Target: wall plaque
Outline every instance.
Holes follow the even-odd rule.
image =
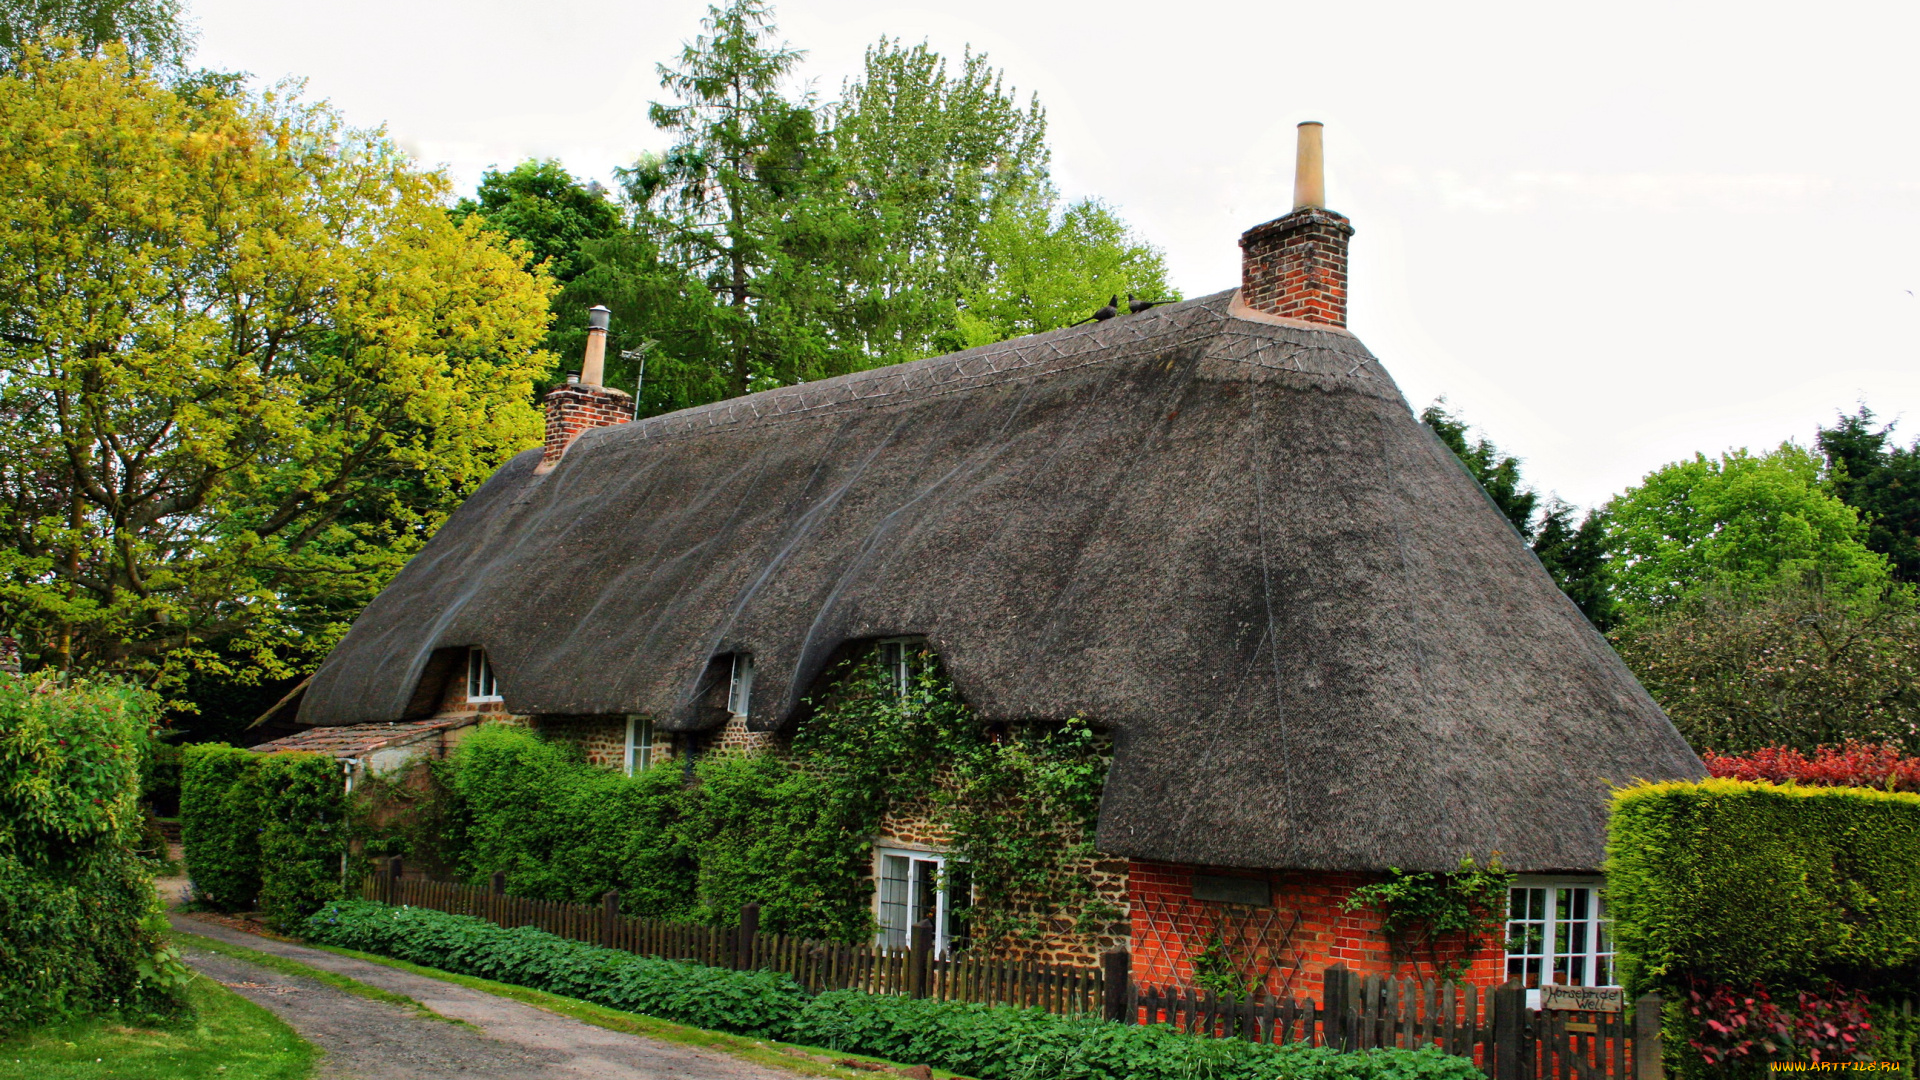
[[[1623,1010],[1624,990],[1618,987],[1598,987],[1543,984],[1540,988],[1540,1009],[1544,1009],[1618,1013]]]
[[[1202,875],[1194,875],[1192,896],[1197,900],[1238,904],[1260,907],[1271,907],[1271,892],[1269,883],[1266,879]]]

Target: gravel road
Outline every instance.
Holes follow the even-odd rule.
[[[299,961],[417,1001],[440,1015],[466,1021],[479,1031],[419,1016],[409,1009],[363,998],[306,978],[290,976],[188,945],[185,956],[192,967],[279,1015],[302,1036],[328,1053],[318,1075],[328,1080],[532,1080],[573,1077],[620,1080],[794,1080],[795,1073],[760,1066],[718,1052],[607,1030],[515,1001],[392,968],[261,937],[188,916],[173,915],[174,929]]]

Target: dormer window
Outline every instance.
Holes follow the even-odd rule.
[[[503,702],[492,667],[483,649],[475,647],[469,650],[467,689],[467,702],[472,703]]]
[[[925,649],[925,643],[921,638],[902,638],[882,639],[878,644],[881,667],[901,699],[907,697],[918,675],[920,658]]]
[[[753,660],[751,655],[746,653],[734,653],[732,660],[731,680],[728,696],[728,710],[733,716],[744,717],[748,714],[754,674]]]

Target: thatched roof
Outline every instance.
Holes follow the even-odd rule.
[[[1117,319],[808,385],[785,388],[582,435],[551,474],[536,477],[537,449],[505,464],[366,610],[314,679],[299,718],[323,726],[403,719],[435,648],[484,645],[511,711],[524,714],[652,714],[663,731],[699,727],[694,691],[712,656],[740,650],[757,660],[752,726],[779,728],[844,643],[881,636],[925,635],[967,700],[988,720],[1084,718],[1113,729],[1117,749],[1101,815],[1099,847],[1115,855],[1235,867],[1448,868],[1463,854],[1497,851],[1518,870],[1599,867],[1609,783],[1702,776],[1702,768],[1668,721],[1447,450],[1415,419],[1388,374],[1352,335],[1251,314],[1225,293]]]

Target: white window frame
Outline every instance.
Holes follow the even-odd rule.
[[[939,852],[917,849],[875,846],[873,872],[875,887],[873,911],[877,927],[875,944],[882,947],[904,949],[910,946],[914,912],[926,910],[921,892],[925,882],[916,864],[932,863],[935,894],[931,912],[935,929],[934,952],[937,957],[946,957],[952,945],[952,912],[949,893],[949,865],[964,866],[964,862]],[[890,859],[904,861],[906,896],[899,900],[889,898],[890,885],[902,879],[891,875]],[[903,909],[897,912],[887,910],[895,907]]]
[[[749,713],[754,675],[753,657],[748,653],[734,653],[732,658],[728,698],[728,711],[734,717],[744,717]]]
[[[1528,1007],[1539,1008],[1540,984],[1618,986],[1611,922],[1605,903],[1604,878],[1593,876],[1566,877],[1516,876],[1509,891],[1505,927],[1505,976],[1520,978],[1526,987]]]
[[[916,637],[881,638],[877,643],[883,668],[888,669],[897,694],[902,700],[908,696],[917,673],[914,669],[914,656],[926,648],[926,640]]]
[[[629,713],[626,719],[626,726],[623,763],[625,774],[631,776],[638,772],[647,770],[653,764],[654,748],[654,730],[652,717]]]
[[[505,698],[498,691],[498,682],[492,666],[483,648],[475,646],[469,648],[468,659],[466,700],[470,703],[502,702]]]

